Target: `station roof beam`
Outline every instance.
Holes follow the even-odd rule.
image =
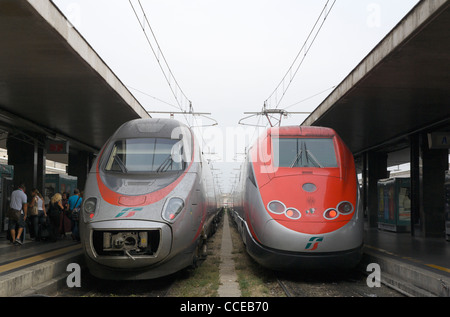
[[[0,36],[2,43],[0,50],[0,125],[5,131],[22,130],[43,134],[49,137],[67,139],[72,146],[93,152],[99,150],[113,132],[123,123],[133,119],[150,116],[112,71],[50,0],[1,0],[0,5]]]

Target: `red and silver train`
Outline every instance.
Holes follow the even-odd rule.
[[[94,276],[105,279],[151,279],[171,274],[193,264],[206,255],[205,239],[215,231],[218,209],[212,175],[208,162],[204,161],[198,144],[191,129],[175,120],[167,119],[138,119],[123,124],[106,143],[94,163],[86,183],[80,221],[81,240],[89,270]]]
[[[233,218],[237,224],[248,253],[261,265],[276,270],[343,268],[352,268],[360,262],[363,240],[363,216],[353,155],[335,131],[329,128],[293,126],[289,127],[270,128],[262,135],[258,139],[248,152],[246,159],[241,168],[240,178],[233,199]]]

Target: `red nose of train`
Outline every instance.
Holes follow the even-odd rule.
[[[356,176],[353,157],[350,151],[332,129],[315,127],[284,127],[269,129],[266,135],[262,135],[250,152],[253,164],[253,170],[261,195],[267,213],[280,224],[294,231],[310,234],[322,234],[331,232],[343,227],[350,221],[355,213],[357,194]]]
[[[272,218],[282,225],[292,230],[309,234],[320,234],[332,232],[344,226],[352,219],[355,212],[356,200],[356,181],[352,182],[344,181],[338,177],[328,177],[324,175],[315,175],[312,173],[307,175],[301,174],[293,176],[279,176],[274,178],[261,189],[261,194],[266,210]]]

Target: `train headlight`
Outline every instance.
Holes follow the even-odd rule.
[[[353,206],[350,202],[344,201],[337,206],[337,210],[342,214],[348,214],[352,212],[353,212]]]
[[[286,207],[282,202],[278,201],[272,201],[268,204],[267,208],[269,211],[275,214],[281,214],[285,213],[286,209]]]
[[[293,208],[288,208],[285,213],[286,216],[291,219],[296,220],[300,219],[301,218],[301,214],[297,209]]]
[[[87,216],[86,219],[91,219],[94,217],[97,205],[97,199],[92,197],[93,198],[89,198],[84,202],[83,206],[83,210],[86,216]]]
[[[336,208],[332,208],[328,209],[324,212],[324,218],[328,220],[332,220],[336,219],[339,215],[346,215],[350,214],[354,211],[354,207],[353,206],[350,202],[346,201],[343,201],[338,204]]]
[[[339,215],[339,214],[335,209],[331,208],[329,209],[327,209],[324,213],[324,218],[326,218],[328,220],[332,220],[336,219]]]
[[[177,216],[180,214],[184,207],[184,203],[183,199],[175,197],[173,197],[169,199],[164,208],[163,211],[162,215],[163,219],[169,222],[174,222]]]

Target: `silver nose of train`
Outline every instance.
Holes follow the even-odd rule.
[[[146,267],[157,263],[163,260],[169,255],[172,243],[172,236],[170,227],[167,224],[156,222],[137,220],[118,220],[114,221],[105,221],[92,223],[87,226],[82,234],[84,237],[84,246],[87,255],[92,260],[102,265],[113,268],[129,269]]]

